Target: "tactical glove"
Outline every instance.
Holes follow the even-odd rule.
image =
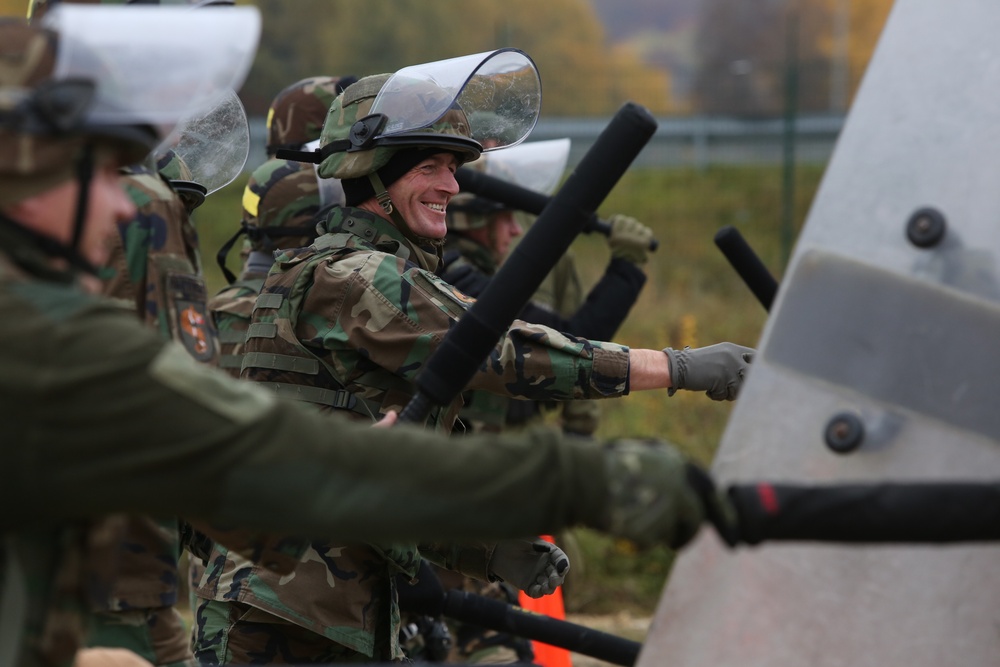
[[[507,582],[523,591],[531,598],[539,598],[552,593],[562,584],[570,567],[569,560],[565,553],[555,545],[540,539],[533,540],[507,540],[498,542],[488,565],[490,575],[495,579]]]
[[[634,218],[619,214],[610,218],[611,232],[608,241],[613,258],[620,258],[637,265],[642,265],[647,261],[649,246],[653,236],[652,230]]]
[[[613,535],[630,540],[643,547],[664,543],[674,549],[680,548],[694,537],[706,517],[706,504],[702,498],[703,488],[690,476],[688,469],[693,466],[673,446],[657,441],[620,440],[609,444],[605,450],[608,490],[608,512],[606,530]]]
[[[725,400],[732,401],[737,397],[745,375],[756,350],[727,342],[700,348],[676,350],[668,347],[662,350],[668,357],[672,386],[668,394],[672,396],[677,390],[705,391],[710,398],[718,401]]]

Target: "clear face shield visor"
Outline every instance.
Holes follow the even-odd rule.
[[[214,107],[242,84],[252,64],[260,33],[260,15],[255,7],[207,7],[192,13],[191,7],[73,5],[59,4],[46,13],[42,25],[59,33],[59,43],[56,65],[51,78],[56,81],[79,80],[94,82],[94,91],[81,120],[87,127],[145,125],[154,127],[162,140],[182,120]]]
[[[249,124],[244,106],[234,91],[230,90],[224,98],[207,111],[183,120],[172,134],[154,151],[157,161],[171,153],[182,161],[190,171],[193,185],[204,189],[202,198],[218,190],[232,182],[244,168],[249,154],[250,140]],[[178,187],[191,187],[192,183],[174,182]]]
[[[487,150],[513,146],[523,141],[537,122],[541,101],[541,82],[535,65],[528,55],[516,49],[501,49],[401,69],[388,79],[374,100],[370,114],[356,123],[349,134],[353,150],[365,150],[371,147],[413,144],[414,139],[431,132],[445,136],[452,134],[458,142],[472,140]]]
[[[484,170],[485,174],[543,194],[550,195],[555,191],[565,172],[571,145],[570,138],[523,143],[506,150],[485,155],[481,159],[485,161]]]

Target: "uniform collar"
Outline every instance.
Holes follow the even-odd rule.
[[[416,245],[389,221],[366,210],[352,207],[335,207],[321,226],[325,232],[334,234],[347,233],[360,238],[363,245],[369,246],[373,249],[392,254],[415,263],[425,270],[436,272],[440,265],[440,242],[433,245]]]

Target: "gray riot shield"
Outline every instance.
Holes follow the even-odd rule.
[[[1000,473],[1000,274],[1000,38],[1000,4],[994,0],[897,0],[819,190],[759,344],[760,350],[726,430],[712,470],[722,484],[773,480],[805,484],[932,481],[998,481]],[[638,662],[639,666],[734,667],[989,665],[1000,662],[1000,548],[987,544],[936,546],[856,546],[782,542],[728,551],[711,530],[703,530],[696,542],[679,556]],[[838,429],[828,428],[837,415],[848,415],[858,429],[839,454],[833,449]]]

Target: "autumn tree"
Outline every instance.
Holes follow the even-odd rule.
[[[301,78],[319,74],[369,74],[395,71],[405,66],[511,46],[524,50],[536,61],[543,81],[543,115],[610,115],[626,100],[634,100],[661,114],[670,110],[667,74],[641,63],[635,53],[611,47],[588,0],[506,0],[502,3],[491,0],[396,0],[387,3],[368,0],[297,0],[293,3],[282,0],[255,0],[264,18],[263,34],[255,65],[241,94],[250,111],[261,114],[278,90]]]
[[[699,66],[695,87],[698,108],[706,113],[773,116],[782,113],[788,67],[795,67],[798,82],[797,107],[804,112],[843,111],[856,90],[892,4],[892,0],[757,0],[735,3],[728,0],[705,0],[700,18],[699,39]]]

